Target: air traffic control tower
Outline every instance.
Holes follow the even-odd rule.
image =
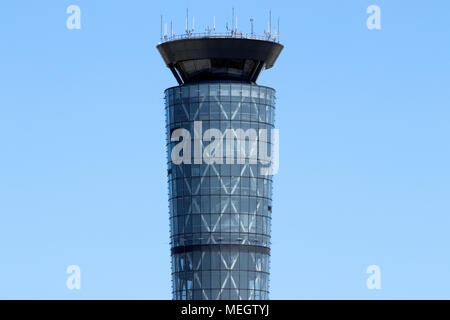
[[[206,145],[212,143],[204,135],[208,129],[216,129],[223,133],[228,129],[257,130],[266,129],[269,133],[274,127],[275,89],[255,84],[262,70],[272,68],[284,46],[269,36],[260,38],[231,32],[224,35],[208,34],[165,37],[157,47],[165,63],[179,84],[165,90],[170,224],[173,299],[191,300],[242,299],[269,299],[269,287],[270,233],[272,214],[272,176],[263,174],[261,169],[264,165],[259,161],[255,164],[246,157],[244,163],[237,161],[212,162],[193,157],[200,146],[201,150],[206,150]],[[190,150],[184,149],[181,155],[186,156],[192,151],[192,160],[178,164],[173,161],[173,149],[183,141]],[[184,129],[192,136],[174,134],[178,129]],[[249,151],[249,139],[241,144]],[[269,150],[272,145],[268,134]]]

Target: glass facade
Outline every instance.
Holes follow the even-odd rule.
[[[191,137],[192,147],[194,143],[194,121],[202,121],[202,135],[209,129],[217,129],[224,133],[228,129],[256,130],[267,129],[268,155],[271,149],[270,133],[274,126],[275,89],[248,83],[219,81],[207,83],[187,84],[167,89],[165,93],[168,172],[173,299],[268,299],[269,287],[269,276],[272,176],[262,174],[261,168],[268,166],[263,164],[258,153],[256,163],[249,160],[252,147],[249,141],[244,139],[242,144],[246,150],[244,163],[228,162],[208,164],[204,161],[178,164],[173,163],[171,155],[174,147],[180,141],[170,141],[174,130],[183,128],[192,133]]]

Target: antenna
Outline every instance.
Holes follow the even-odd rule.
[[[171,37],[172,39],[174,35],[173,28],[173,24],[172,19],[170,23],[171,33]]]
[[[213,29],[215,32],[216,26],[216,18],[214,15],[213,20]]]
[[[271,22],[272,22],[271,18],[272,19],[271,11],[269,11],[269,32],[270,36],[272,33]]]
[[[186,8],[186,33],[189,33],[188,20],[188,8]]]
[[[252,18],[250,18],[251,26],[251,36],[255,35],[254,34],[254,24],[253,26],[254,19]]]
[[[232,34],[233,34],[235,28],[234,25],[234,7],[232,7],[232,29],[231,27],[232,32],[231,30]]]
[[[162,31],[163,25],[163,17],[161,13],[160,18],[161,27],[160,32],[160,37],[162,43],[163,37]]]
[[[195,26],[195,18],[193,15],[192,20],[192,32],[194,32]]]
[[[277,25],[278,29],[277,33],[278,35],[278,42],[280,39],[280,17],[278,17],[278,27]]]
[[[167,40],[167,22],[164,26],[164,39]]]
[[[235,31],[237,32],[238,28],[238,19],[237,14],[235,19],[236,19],[235,29],[236,27]]]

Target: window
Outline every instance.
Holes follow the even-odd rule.
[[[242,103],[241,110],[241,120],[250,121],[250,103]]]
[[[239,232],[239,214],[235,213],[236,214],[231,214],[230,221],[230,232]]]
[[[184,86],[182,87],[181,88],[181,95],[183,100],[187,98],[189,98],[189,93],[190,89],[189,86]]]
[[[220,197],[218,196],[215,196],[211,197],[211,213],[220,213]]]
[[[198,100],[199,93],[199,89],[197,85],[190,85],[189,88],[189,97],[191,102],[197,102]]]
[[[240,212],[244,213],[248,213],[249,211],[249,198],[247,197],[241,197],[240,200]]]
[[[221,261],[220,252],[218,251],[211,251],[211,269],[214,270],[220,270]]]
[[[221,101],[219,104],[220,110],[220,119],[223,120],[228,120],[230,117],[230,109],[231,107],[230,102],[225,102]]]
[[[210,203],[210,197],[204,196],[202,196],[201,199],[201,212],[204,213],[209,213],[211,212]]]
[[[230,219],[230,215],[225,213],[221,215],[221,222],[220,231],[222,232],[226,232],[226,233],[230,232],[230,226],[231,222]]]
[[[251,89],[251,97],[255,99],[258,98],[259,98],[259,87],[255,86],[252,86]]]
[[[201,213],[201,197],[197,196],[192,198],[192,212],[193,214],[197,214]]]
[[[219,96],[219,86],[217,85],[210,85],[210,90],[209,95],[210,97],[214,97]]]
[[[230,205],[230,200],[229,196],[222,196],[221,199],[221,205],[220,212],[223,213],[230,213],[230,208],[229,203]]]
[[[210,105],[208,102],[204,102],[199,105],[200,112],[199,110],[199,120],[209,120],[210,118]]]
[[[232,98],[235,97],[239,97],[239,98],[238,102],[239,101],[241,96],[241,89],[240,85],[231,85],[231,94]]]
[[[225,100],[229,99],[230,93],[230,85],[228,84],[221,84],[220,87],[220,98],[221,100],[225,99]]]
[[[218,177],[216,176],[210,178],[210,182],[211,194],[217,195],[220,194],[220,182]]]
[[[240,120],[241,118],[240,110],[241,106],[241,102],[236,102],[236,101],[231,103],[230,118],[232,120]]]
[[[221,113],[220,104],[217,102],[211,102],[210,105],[210,120],[220,120]]]
[[[207,85],[199,85],[199,101],[201,101],[207,98],[209,94],[209,86]]]
[[[202,289],[206,288],[210,288],[211,286],[211,272],[209,271],[203,271],[202,274]]]
[[[250,86],[244,85],[242,87],[242,97],[250,97]]]
[[[192,121],[198,120],[199,118],[199,103],[190,103],[189,106],[189,119]]]

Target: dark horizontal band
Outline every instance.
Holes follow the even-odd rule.
[[[253,245],[229,244],[207,244],[203,245],[194,245],[178,246],[171,248],[171,254],[177,254],[186,252],[201,251],[220,251],[233,250],[237,250],[245,252],[252,252],[261,253],[265,254],[270,255],[270,249],[269,247]]]
[[[281,44],[272,41],[229,37],[214,38],[210,37],[184,39],[164,42],[158,45],[157,47],[165,63],[169,67],[179,84],[215,80],[233,80],[246,81],[254,83],[263,69],[268,69],[273,66],[283,48]]]

